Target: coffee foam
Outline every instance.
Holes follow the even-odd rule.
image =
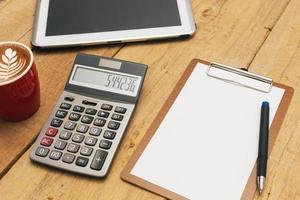
[[[32,59],[30,50],[21,44],[13,42],[7,42],[5,43],[0,43],[0,85],[4,85],[18,79],[26,70],[30,66],[32,61],[30,60]]]

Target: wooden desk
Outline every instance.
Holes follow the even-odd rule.
[[[192,0],[194,16],[198,26],[198,30],[194,37],[188,40],[138,43],[42,51],[34,51],[35,59],[38,69],[41,85],[41,98],[42,104],[38,112],[28,120],[17,123],[0,122],[0,199],[102,199],[106,200],[133,199],[163,199],[156,195],[128,184],[120,180],[120,173],[166,99],[191,59],[199,58],[235,66],[248,67],[250,71],[263,74],[272,77],[276,81],[295,87],[295,95],[269,160],[267,185],[264,195],[255,199],[300,199],[300,50],[300,0],[242,0],[230,0],[226,1],[216,0]],[[112,57],[144,63],[150,66],[136,112],[112,166],[110,173],[106,179],[95,179],[65,172],[33,163],[29,160],[29,153],[33,142],[43,124],[47,118],[63,88],[72,63],[77,52],[82,52]],[[36,0],[0,0],[0,41],[9,40],[15,40],[30,45],[35,4]]]

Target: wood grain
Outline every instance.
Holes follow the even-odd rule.
[[[0,11],[2,8],[6,8],[4,7],[10,3],[10,1],[13,1],[11,0],[0,0]]]
[[[7,40],[5,41],[13,40],[17,40],[23,36],[25,34],[32,29],[33,20],[35,7],[35,2],[37,1],[31,0],[7,0],[0,3],[0,22],[1,20],[0,27],[0,36],[1,40]]]
[[[0,161],[0,178],[23,152],[31,145],[42,125],[45,122],[65,85],[69,72],[77,52],[76,50],[68,50],[70,51],[64,50],[57,50],[56,52],[46,53],[35,52],[34,55],[39,75],[41,91],[41,106],[37,113],[30,118],[24,121],[16,123],[11,123],[3,121],[0,121],[0,150],[1,154]],[[79,49],[83,52],[87,52],[100,55],[109,56],[109,57],[115,54],[119,47],[114,47],[112,48],[98,48],[87,50]]]
[[[288,114],[280,131],[269,160],[267,186],[262,198],[257,196],[255,199],[282,200],[287,200],[300,199],[300,114],[300,15],[299,11],[300,7],[300,1],[292,1],[289,5],[266,41],[264,45],[258,53],[250,66],[249,70],[268,75],[277,81],[294,87],[295,92]]]
[[[274,1],[246,0],[242,2],[238,0],[221,1],[217,0],[193,0],[193,9],[198,28],[197,32],[193,38],[180,41],[165,41],[129,44],[118,52],[120,46],[85,48],[90,53],[113,55],[117,52],[116,57],[122,59],[149,64],[149,69],[138,107],[107,178],[103,179],[95,179],[73,174],[32,163],[29,159],[29,149],[24,154],[0,181],[0,194],[3,199],[139,199],[162,199],[160,197],[126,183],[120,180],[120,173],[134,150],[175,85],[188,63],[195,57],[237,66],[248,66],[254,58],[253,69],[272,76],[271,70],[263,59],[268,59],[268,53],[280,52],[279,45],[278,49],[267,48],[259,61],[258,53],[267,38],[283,12],[287,15],[285,10],[290,1],[286,0]],[[36,59],[42,85],[42,99],[44,103],[39,111],[33,118],[19,124],[11,124],[0,122],[0,147],[2,166],[11,162],[6,162],[7,157],[15,159],[17,154],[21,154],[31,142],[47,117],[63,87],[69,67],[77,51],[81,51],[82,49],[68,49],[56,51],[35,52]],[[16,27],[20,24],[14,18],[23,17],[21,13],[9,14],[8,20],[12,21],[14,25],[5,22],[6,29],[0,31],[0,37],[3,41],[6,37],[14,39],[22,38],[22,42],[29,44],[31,26],[27,25],[21,28]],[[278,148],[283,148],[287,142],[283,136],[275,145],[275,150],[272,155],[282,154]],[[27,7],[16,0],[5,6],[13,9]],[[281,128],[282,132],[296,132],[296,124]],[[295,77],[295,73],[291,72],[289,79],[295,82],[300,80]],[[8,148],[14,144],[18,150],[14,151],[12,146],[8,152],[2,145]],[[277,184],[275,191],[281,190],[286,186]],[[289,115],[286,121],[292,118],[295,123],[297,115]],[[290,195],[290,189],[286,187],[286,193],[281,195]],[[292,0],[289,6],[290,11],[291,4],[295,5],[297,0]],[[284,38],[281,43],[287,42],[290,38]],[[59,78],[53,79],[53,74],[58,74]],[[268,45],[279,42],[274,39]],[[279,72],[285,68],[276,66]],[[282,27],[277,35],[286,30]],[[282,174],[289,172],[283,167]],[[34,8],[30,7],[30,14],[23,15],[31,15]],[[299,20],[293,19],[293,23],[299,23]],[[294,38],[299,37],[299,33],[295,33]],[[0,9],[0,18],[4,15]],[[291,155],[286,148],[287,156]],[[278,181],[285,185],[285,181]],[[16,31],[12,34],[15,25]],[[1,21],[0,28],[4,26]],[[259,67],[255,68],[255,62]],[[300,169],[296,167],[294,172]],[[10,141],[10,145],[5,143]],[[24,131],[23,127],[27,127]]]
[[[41,91],[41,106],[38,112],[33,116],[27,120],[16,123],[11,123],[0,121],[0,150],[1,154],[0,161],[0,178],[11,166],[29,147],[32,143],[42,125],[46,120],[52,109],[58,97],[63,89],[75,57],[78,51],[82,52],[111,57],[123,46],[121,45],[115,45],[113,46],[107,46],[83,48],[61,49],[34,51],[34,57],[39,75]],[[5,9],[0,10],[0,19],[5,15],[4,24],[1,20],[0,27],[0,41],[9,40],[17,40],[29,46],[30,46],[32,28],[33,15],[35,4],[35,0],[28,1],[18,4],[18,0],[16,0],[7,5]],[[19,17],[22,18],[26,16],[30,18],[28,19],[20,20]],[[21,22],[25,23],[19,28]],[[10,11],[15,13],[8,14]]]

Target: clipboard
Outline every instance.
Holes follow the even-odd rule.
[[[133,169],[142,155],[166,116],[186,83],[196,67],[198,63],[208,66],[207,75],[208,76],[227,82],[231,84],[237,85],[237,87],[246,87],[252,90],[257,90],[264,93],[268,93],[274,86],[285,90],[271,125],[269,133],[269,155],[271,151],[287,111],[293,95],[293,88],[279,83],[273,83],[272,79],[267,78],[259,75],[242,70],[216,63],[211,63],[207,61],[197,59],[193,59],[188,66],[180,79],[177,83],[172,92],[164,104],[139,145],[120,175],[123,180],[145,189],[166,198],[179,200],[190,199],[173,191],[134,175],[131,173]],[[256,163],[251,171],[240,198],[243,199],[253,199],[257,187],[256,184]],[[243,76],[247,78],[252,79],[256,82],[260,82],[258,85],[264,84],[263,89],[254,87],[258,84],[250,85],[246,85],[237,81],[228,79],[228,77],[222,77],[218,76],[218,73],[213,73],[213,69],[224,70],[229,73],[233,73],[237,76]]]

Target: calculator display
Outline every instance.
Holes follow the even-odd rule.
[[[81,86],[88,87],[95,89],[98,89],[115,93],[131,96],[136,96],[138,92],[139,86],[141,81],[141,77],[129,74],[122,73],[118,72],[95,68],[85,66],[77,65],[73,73],[70,83]]]

